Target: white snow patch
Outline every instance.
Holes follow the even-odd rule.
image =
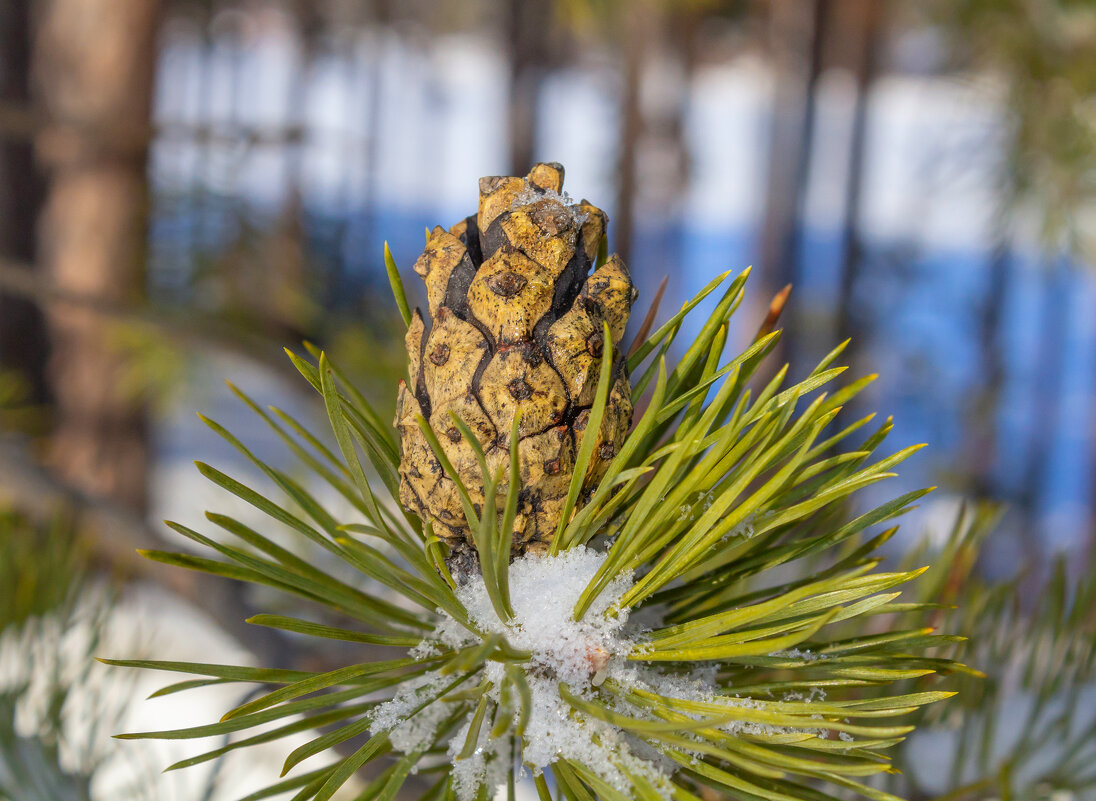
[[[404,753],[409,753],[433,742],[440,724],[450,711],[443,702],[428,703],[418,714],[413,714],[415,709],[439,694],[446,684],[452,681],[453,677],[444,676],[438,671],[431,671],[404,683],[392,699],[378,706],[373,710],[371,718],[373,732],[388,731],[393,748]]]
[[[421,646],[415,653],[436,653],[438,648],[459,649],[480,642],[480,635],[503,634],[511,648],[530,654],[522,668],[531,692],[532,704],[519,759],[536,774],[561,758],[585,765],[626,797],[635,792],[631,776],[642,776],[667,799],[672,793],[670,778],[676,766],[617,727],[575,709],[560,696],[559,685],[564,682],[573,694],[605,704],[605,696],[596,689],[608,678],[624,689],[634,688],[711,706],[707,715],[718,715],[720,709],[759,709],[761,702],[724,694],[716,680],[719,665],[710,664],[686,674],[668,673],[626,660],[642,642],[645,629],[629,622],[627,610],[619,611],[615,605],[634,583],[631,572],[613,579],[579,622],[572,618],[576,604],[606,559],[606,554],[579,547],[555,556],[526,556],[510,565],[510,594],[514,617],[504,622],[498,616],[482,580],[477,578],[458,587],[457,594],[479,636],[443,613],[432,643]],[[432,703],[408,719],[412,712],[456,677],[433,671],[415,679],[373,712],[375,730],[389,730],[393,748],[406,753],[431,745],[438,736],[438,728],[455,707],[443,702]],[[471,712],[447,741],[458,800],[471,801],[485,784],[490,788],[504,781],[514,759],[507,736],[491,740],[492,716],[484,719],[472,755],[459,760],[470,730]],[[503,663],[488,661],[473,683],[488,683],[487,697],[498,704],[506,676]],[[805,730],[735,720],[719,726],[726,733],[767,736]],[[623,714],[644,717],[644,713],[622,700],[610,705]],[[792,650],[786,655],[807,658],[818,656]]]
[[[417,714],[395,725],[389,732],[389,739],[394,749],[404,753],[409,753],[428,746],[435,740],[438,728],[450,712],[445,703],[437,702],[428,705]]]
[[[586,765],[621,792],[630,793],[633,786],[624,771],[646,775],[655,786],[669,785],[665,776],[631,753],[624,735],[613,726],[572,709],[561,697],[557,686],[563,681],[577,695],[586,695],[607,676],[620,674],[626,656],[637,645],[624,630],[628,617],[627,611],[614,614],[608,612],[632,585],[632,573],[617,576],[595,600],[580,622],[572,619],[576,604],[607,556],[581,546],[552,557],[528,556],[511,564],[509,578],[514,619],[504,623],[499,619],[482,582],[468,582],[457,591],[473,623],[486,633],[503,633],[512,647],[531,653],[526,675],[532,694],[531,714],[525,732],[522,760],[537,773],[561,757]],[[486,676],[493,681],[495,694],[501,682],[502,666],[489,663]],[[443,637],[466,637],[468,633],[455,624],[439,627]],[[465,642],[451,639],[445,643],[454,647]]]
[[[523,669],[533,697],[520,760],[537,774],[561,757],[584,764],[624,794],[633,791],[627,773],[642,775],[668,795],[670,787],[667,775],[650,761],[633,755],[628,737],[614,726],[576,711],[560,697],[559,684],[565,682],[574,694],[589,696],[608,675],[628,684],[631,672],[623,658],[636,647],[634,635],[626,631],[628,612],[609,612],[632,584],[631,572],[617,577],[599,595],[581,621],[573,620],[574,607],[606,558],[605,554],[579,547],[555,556],[527,556],[511,564],[509,578],[513,619],[500,620],[481,580],[468,581],[456,591],[474,626],[484,634],[503,634],[512,648],[531,654]],[[393,748],[405,752],[428,745],[437,734],[437,726],[444,718],[446,704],[432,704],[408,721],[403,719],[443,684],[436,671],[420,677],[373,713],[377,730],[391,730]],[[506,737],[490,740],[488,719],[481,728],[473,755],[457,760],[468,735],[470,718],[450,737],[448,750],[459,800],[470,801],[484,784],[492,786],[504,780],[512,759]],[[437,645],[457,649],[476,643],[479,638],[444,613],[435,633]],[[498,703],[505,673],[502,663],[487,662],[481,679],[490,682],[489,698]],[[429,644],[418,649],[429,654]],[[429,712],[429,718],[416,722]]]
[[[624,733],[612,725],[576,711],[561,699],[555,680],[531,676],[529,683],[532,691],[532,713],[525,732],[525,746],[522,753],[523,760],[538,773],[560,757],[583,764],[620,792],[629,795],[634,791],[627,773],[643,776],[668,798],[670,787],[667,775],[648,760],[635,756]]]
[[[468,582],[458,590],[458,596],[468,611],[472,622],[485,632],[504,634],[513,648],[531,652],[531,671],[568,683],[574,692],[586,688],[599,669],[605,667],[612,656],[624,656],[633,649],[635,643],[620,634],[628,619],[626,611],[614,617],[606,612],[632,585],[631,573],[617,576],[595,600],[581,622],[573,619],[575,605],[605,559],[605,555],[581,546],[553,557],[528,557],[517,560],[510,567],[510,587],[514,618],[506,624],[500,621],[488,596],[485,585],[479,581]]]
[[[470,718],[458,730],[449,742],[448,755],[452,766],[452,776],[459,801],[472,801],[481,786],[496,787],[504,783],[512,760],[509,747],[509,738],[503,737],[491,740],[489,736],[490,725],[481,726],[474,751],[471,755],[463,759],[458,758],[464,746],[469,732],[471,720]]]

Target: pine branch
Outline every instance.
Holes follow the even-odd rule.
[[[542,800],[693,799],[715,788],[739,798],[820,801],[851,793],[874,799],[894,798],[876,787],[892,768],[888,755],[909,734],[918,711],[951,696],[928,680],[934,673],[974,673],[952,659],[958,639],[926,626],[932,603],[895,604],[900,588],[926,574],[915,565],[883,573],[873,552],[895,532],[891,523],[927,491],[909,493],[850,517],[858,491],[886,480],[919,446],[878,458],[890,421],[863,435],[868,418],[833,432],[834,417],[872,378],[867,377],[826,395],[844,345],[837,347],[800,382],[786,385],[786,367],[760,388],[751,384],[780,334],[764,334],[741,354],[724,356],[732,317],[743,300],[748,273],[719,277],[635,348],[627,364],[617,350],[624,325],[611,306],[631,288],[619,259],[599,259],[582,311],[607,306],[597,326],[582,334],[590,391],[559,488],[559,513],[541,551],[524,548],[512,533],[534,478],[521,433],[537,406],[508,407],[509,435],[485,439],[473,405],[436,409],[403,386],[398,438],[326,354],[310,347],[290,360],[322,398],[332,432],[324,437],[240,394],[241,400],[267,422],[311,476],[307,485],[265,461],[213,420],[206,422],[278,487],[271,498],[211,465],[198,465],[204,477],[270,518],[260,531],[224,514],[210,513],[218,535],[171,524],[210,555],[148,553],[156,561],[272,588],[294,598],[300,614],[254,616],[251,623],[301,636],[388,649],[324,672],[133,660],[114,664],[182,673],[188,678],[164,691],[196,689],[195,681],[256,683],[260,693],[213,724],[122,736],[175,739],[232,736],[269,723],[263,742],[312,728],[317,736],[287,756],[281,789],[296,789],[295,799],[325,801],[365,765],[380,770],[360,799],[393,798],[414,771],[440,777],[419,798],[470,801],[515,780],[515,759],[533,773]],[[528,179],[486,179],[481,217],[512,193],[511,233],[528,248],[549,248],[551,237],[524,238],[536,220],[550,220],[555,231],[600,220],[587,204],[564,205],[559,165],[537,165]],[[427,357],[441,365],[484,336],[475,326],[438,310],[442,288],[452,300],[463,241],[437,227],[416,270],[425,277],[434,315],[453,338],[426,352],[421,314],[406,314],[413,383]],[[461,289],[481,305],[514,296],[540,274],[508,252],[513,273],[500,273],[487,294]],[[666,362],[686,314],[717,289],[720,300],[676,365]],[[601,423],[646,397],[645,411],[618,443]],[[337,747],[348,749],[328,768],[296,775],[298,764]],[[296,538],[324,558],[307,560],[279,543],[275,530]],[[523,307],[500,305],[491,325],[523,324]],[[502,384],[516,402],[535,396],[521,375]],[[319,502],[328,489],[349,502],[337,511]],[[403,296],[398,270],[389,265],[395,295]],[[582,229],[590,243],[601,240],[600,229]],[[415,488],[436,488],[428,505]],[[235,749],[259,740],[252,734],[232,743]]]

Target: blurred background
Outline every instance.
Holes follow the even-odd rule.
[[[895,415],[892,448],[930,442],[882,492],[932,484],[941,487],[893,543],[895,559],[929,533],[942,543],[961,504],[1004,502],[1005,510],[973,563],[980,582],[1012,582],[1022,615],[1051,581],[1073,589],[1086,581],[1096,534],[1096,239],[1096,4],[1089,0],[771,0],[0,0],[0,631],[0,798],[233,798],[274,778],[283,748],[264,760],[218,761],[186,777],[158,772],[180,756],[127,744],[122,756],[104,737],[117,730],[215,720],[225,701],[130,703],[155,688],[87,667],[87,654],[147,649],[164,658],[304,664],[323,658],[241,622],[263,603],[240,588],[144,563],[134,549],[175,543],[158,519],[199,523],[204,509],[226,504],[192,469],[195,458],[251,476],[255,469],[194,417],[198,409],[228,426],[264,459],[287,462],[276,435],[222,384],[226,377],[258,400],[312,421],[319,409],[280,349],[308,340],[331,350],[387,415],[403,365],[402,330],[385,279],[382,244],[387,240],[411,290],[424,226],[449,225],[475,210],[480,175],[523,174],[534,161],[562,161],[569,193],[607,209],[611,247],[629,263],[645,311],[664,276],[663,319],[720,272],[755,265],[748,298],[731,339],[748,344],[776,291],[792,283],[780,354],[797,378],[846,336],[855,373],[881,373],[855,409]],[[34,764],[53,777],[41,795],[26,794]]]

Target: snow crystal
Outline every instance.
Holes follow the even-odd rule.
[[[746,517],[723,536],[721,540],[725,541],[736,538],[751,539],[755,536],[756,531],[755,526],[756,520],[755,515],[751,514]]]
[[[763,529],[763,525],[776,516],[777,512],[771,509],[760,513],[752,513],[748,515],[739,523],[723,536],[721,540],[726,541],[735,538],[739,538],[747,540],[751,539],[757,534],[759,529]]]
[[[458,801],[473,801],[481,785],[498,786],[505,781],[512,758],[509,747],[509,739],[503,736],[492,741],[489,737],[490,726],[486,723],[481,726],[474,751],[471,755],[463,759],[458,758],[468,737],[471,722],[470,718],[464,725],[460,727],[449,743],[448,754],[452,769],[452,775]]]
[[[626,686],[641,688],[666,698],[682,700],[717,707],[703,713],[687,712],[681,713],[696,719],[718,716],[720,706],[730,712],[735,709],[757,710],[766,708],[763,703],[754,699],[727,695],[719,692],[715,680],[719,665],[710,665],[687,674],[671,673],[659,673],[648,667],[631,667],[613,677]],[[742,734],[760,736],[769,736],[796,733],[806,733],[825,737],[825,730],[771,725],[743,720],[732,720],[714,727],[731,735]],[[825,699],[825,692],[820,688],[812,688],[808,695],[790,693],[784,700],[801,700],[808,703],[818,698]],[[685,733],[685,737],[693,737],[691,733]]]
[[[562,207],[569,217],[575,229],[581,228],[588,218],[588,213],[580,211],[572,197],[566,192],[561,193],[551,189],[545,189],[532,184],[527,179],[523,190],[516,194],[511,204],[511,210],[547,200],[555,203]]]
[[[430,744],[436,736],[437,728],[449,712],[444,703],[438,702],[428,704],[417,714],[412,715],[415,709],[439,693],[454,677],[441,675],[439,671],[431,671],[404,683],[392,699],[376,707],[371,714],[372,732],[388,731],[390,741],[394,749],[407,753]]]
[[[438,655],[442,652],[437,641],[431,640],[423,640],[408,652],[409,657],[417,660],[421,660]]]
[[[797,701],[809,704],[817,700],[826,700],[826,693],[823,687],[817,686],[811,686],[808,693],[805,694],[797,691],[786,692],[783,696],[783,700],[787,702]]]
[[[437,702],[428,705],[417,714],[402,722],[397,724],[389,730],[389,740],[394,749],[405,754],[430,745],[436,737],[438,728],[448,715],[450,711],[445,703]]]
[[[669,790],[668,778],[648,761],[634,756],[624,734],[614,726],[575,711],[561,699],[555,681],[532,676],[529,681],[532,692],[532,711],[525,733],[526,743],[522,753],[523,759],[538,773],[545,767],[560,758],[578,762],[596,771],[602,779],[622,793],[630,795],[633,785],[627,773],[643,775],[657,787]]]
[[[768,656],[778,657],[782,657],[790,659],[798,659],[808,663],[823,660],[827,658],[825,654],[815,653],[805,649],[792,648],[790,649],[771,652]]]
[[[686,504],[679,507],[680,515],[677,522],[682,522],[696,520],[698,512],[693,510],[699,505],[705,512],[710,509],[714,502],[714,492],[711,490],[702,492],[698,492],[696,496],[696,501],[692,504]],[[738,532],[737,528],[730,532],[722,538],[726,539]]]
[[[486,632],[504,634],[512,647],[530,652],[532,670],[565,682],[575,691],[588,687],[591,679],[615,655],[624,656],[632,650],[633,643],[619,634],[627,621],[627,611],[614,616],[605,613],[631,586],[631,573],[616,577],[594,602],[581,622],[572,619],[575,604],[604,560],[604,555],[581,546],[553,557],[528,557],[517,560],[510,567],[510,587],[514,618],[506,624],[500,621],[482,582],[469,582],[458,589],[458,597],[467,609],[473,623]]]
[[[575,201],[566,191],[558,192],[549,188],[543,188],[535,185],[526,180],[523,190],[516,194],[511,204],[511,209],[535,203],[544,200],[551,200],[565,207],[575,206]]]

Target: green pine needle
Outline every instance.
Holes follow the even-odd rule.
[[[780,332],[761,336],[742,353],[724,358],[733,315],[744,297],[747,272],[717,278],[637,347],[626,364],[645,409],[600,482],[589,487],[586,476],[618,360],[612,348],[602,358],[597,392],[550,554],[511,564],[510,534],[522,486],[516,451],[518,419],[513,422],[508,463],[493,466],[465,420],[453,421],[480,463],[485,492],[474,499],[425,420],[418,423],[447,477],[456,483],[483,575],[458,585],[444,565],[448,546],[398,502],[400,454],[393,431],[324,353],[311,346],[289,358],[322,399],[331,431],[323,437],[280,410],[264,408],[233,386],[233,392],[270,427],[311,479],[307,482],[265,462],[217,422],[201,418],[268,478],[279,491],[271,498],[208,464],[197,464],[204,477],[269,518],[261,533],[225,514],[208,514],[218,538],[172,522],[173,530],[211,552],[211,556],[146,552],[157,561],[274,588],[306,604],[307,613],[255,615],[249,623],[354,647],[355,662],[315,672],[175,662],[107,660],[109,664],[194,675],[162,689],[157,696],[231,682],[260,684],[262,691],[209,725],[121,735],[125,738],[187,739],[239,733],[281,722],[170,767],[197,765],[238,749],[309,731],[315,736],[286,756],[285,774],[322,752],[335,762],[276,782],[250,800],[292,790],[301,801],[330,799],[367,763],[382,765],[359,799],[393,799],[416,770],[424,776],[422,801],[488,798],[488,781],[515,786],[511,746],[532,771],[540,801],[696,799],[709,789],[748,799],[823,801],[854,793],[876,800],[894,797],[874,783],[892,770],[888,756],[931,706],[953,695],[926,683],[931,673],[974,673],[953,660],[961,639],[936,632],[937,598],[949,585],[914,565],[882,573],[873,552],[895,532],[891,523],[927,491],[913,492],[855,514],[857,492],[886,479],[917,447],[878,458],[891,421],[863,437],[870,415],[833,432],[833,420],[875,376],[829,390],[845,368],[833,365],[845,345],[835,348],[801,383],[785,386],[786,367],[759,386],[754,379]],[[590,644],[577,679],[562,679],[564,667],[521,638],[520,625],[533,625],[523,581],[542,566],[582,561],[596,565],[559,620],[562,627],[615,633],[611,652]],[[706,296],[725,284],[720,301],[676,365],[666,361],[685,316]],[[543,762],[545,703],[586,750],[565,746]],[[385,261],[401,317],[411,320],[399,275],[386,244]],[[931,580],[933,589],[911,603],[898,603],[899,587]],[[337,511],[320,501],[325,486],[347,503]],[[298,546],[281,546],[267,528],[290,533]],[[649,621],[647,630],[624,622],[632,612]],[[642,754],[661,753],[662,767]]]

